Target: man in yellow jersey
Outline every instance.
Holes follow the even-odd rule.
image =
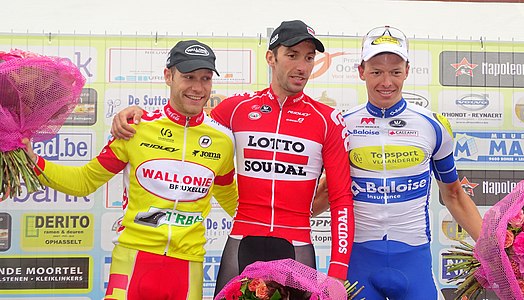
[[[203,221],[211,209],[210,199],[213,195],[229,215],[233,215],[237,204],[238,195],[234,175],[234,149],[233,136],[230,130],[209,118],[202,110],[211,95],[213,73],[218,73],[215,68],[215,55],[210,47],[195,40],[179,41],[171,50],[164,71],[165,82],[170,88],[170,101],[164,108],[151,113],[144,112],[142,122],[134,126],[138,134],[129,140],[111,139],[98,156],[83,166],[76,167],[57,165],[35,155],[28,140],[24,140],[29,154],[43,171],[49,180],[40,175],[42,183],[52,188],[71,195],[82,196],[90,194],[122,170],[124,175],[123,202],[124,216],[115,240],[109,281],[105,299],[187,299],[202,300],[204,246],[205,242]]]

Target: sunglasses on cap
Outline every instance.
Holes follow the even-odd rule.
[[[364,40],[370,38],[375,38],[388,36],[392,38],[400,40],[405,42],[407,46],[408,42],[407,38],[405,35],[402,31],[394,27],[386,26],[380,26],[382,27],[377,27],[372,29],[364,36]]]

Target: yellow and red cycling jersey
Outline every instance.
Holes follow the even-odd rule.
[[[204,218],[209,214],[211,208],[210,199],[212,194],[229,215],[233,215],[237,206],[238,194],[234,174],[234,145],[232,132],[203,113],[197,116],[189,118],[181,115],[168,104],[161,110],[150,113],[145,113],[141,123],[135,126],[136,135],[128,141],[114,139],[110,140],[97,157],[80,167],[57,165],[39,157],[37,162],[49,180],[40,175],[41,182],[52,188],[71,195],[82,196],[90,194],[118,173],[123,171],[123,205],[124,215],[115,242],[125,247],[192,261],[203,261],[205,238]]]

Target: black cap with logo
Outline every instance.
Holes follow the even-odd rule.
[[[270,39],[269,46],[270,51],[280,44],[289,47],[293,46],[305,40],[310,39],[315,43],[316,49],[320,52],[324,52],[324,47],[321,41],[314,37],[315,33],[314,30],[303,22],[299,20],[295,20],[291,21],[283,21],[273,32]]]
[[[182,73],[188,73],[200,69],[209,69],[213,71],[218,75],[219,74],[215,67],[215,63],[216,57],[212,49],[207,45],[195,40],[179,41],[170,51],[166,63],[166,67],[170,68],[174,66]]]

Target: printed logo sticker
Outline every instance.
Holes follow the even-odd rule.
[[[256,112],[251,112],[250,114],[249,112],[248,118],[252,120],[256,120],[260,119],[261,115],[260,113]]]
[[[201,136],[199,140],[199,145],[203,148],[208,148],[212,143],[212,141],[210,137],[208,136]]]

